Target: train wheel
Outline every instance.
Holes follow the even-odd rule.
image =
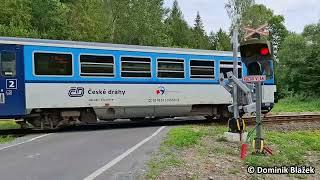
[[[51,129],[56,129],[62,119],[60,115],[59,111],[50,110],[52,111],[46,110],[42,110],[44,111],[36,112],[32,112],[30,116],[31,117],[29,117],[25,119],[26,123],[31,125],[32,127],[33,125],[33,129],[38,129],[42,130]]]
[[[43,117],[38,117],[36,118],[28,119],[27,122],[30,123],[33,127],[35,129],[45,130],[46,129],[55,129],[55,126],[51,119],[50,119]]]

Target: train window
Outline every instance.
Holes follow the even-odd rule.
[[[80,55],[80,61],[81,71],[80,75],[82,76],[93,77],[114,77],[114,57],[112,56],[108,56],[90,55]]]
[[[1,54],[1,58],[2,74],[4,76],[11,77],[16,76],[16,53],[14,52],[2,51]]]
[[[184,67],[184,60],[180,59],[157,59],[157,68],[158,66],[157,77],[160,78],[185,78]]]
[[[34,53],[34,57],[35,75],[40,75],[59,76],[71,76],[72,74],[72,55],[70,54],[47,53]]]
[[[121,57],[121,77],[134,78],[151,78],[151,60],[150,58],[136,57]]]
[[[225,78],[227,78],[227,73],[229,72],[233,72],[233,61],[221,61],[220,64],[220,73],[223,73]],[[239,78],[242,78],[242,63],[240,62],[238,62],[238,72]]]
[[[190,63],[190,69],[191,67],[190,73],[190,77],[196,79],[215,79],[215,63],[214,61],[202,60],[191,60]]]

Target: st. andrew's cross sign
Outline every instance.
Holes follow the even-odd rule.
[[[267,36],[269,35],[268,24],[265,24],[261,26],[256,29],[250,28],[248,27],[244,28],[246,32],[245,31],[245,36],[244,38],[245,40],[248,39],[257,34],[261,36]]]

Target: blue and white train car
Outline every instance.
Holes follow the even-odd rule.
[[[94,123],[98,120],[113,120],[119,118],[129,118],[133,120],[144,118],[157,119],[157,118],[196,115],[224,118],[228,117],[227,107],[232,101],[231,97],[227,91],[219,85],[219,74],[232,71],[232,52],[152,47],[98,43],[30,39],[1,37],[0,42],[1,71],[0,80],[0,119],[23,119],[36,128],[55,128],[65,124],[82,123]],[[263,102],[266,107],[273,107],[275,88],[273,76],[263,85]],[[239,59],[239,71],[241,75],[246,75],[246,69]]]

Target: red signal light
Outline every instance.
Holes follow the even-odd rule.
[[[270,53],[268,48],[263,48],[260,50],[260,54],[263,56],[269,55],[269,53]]]

